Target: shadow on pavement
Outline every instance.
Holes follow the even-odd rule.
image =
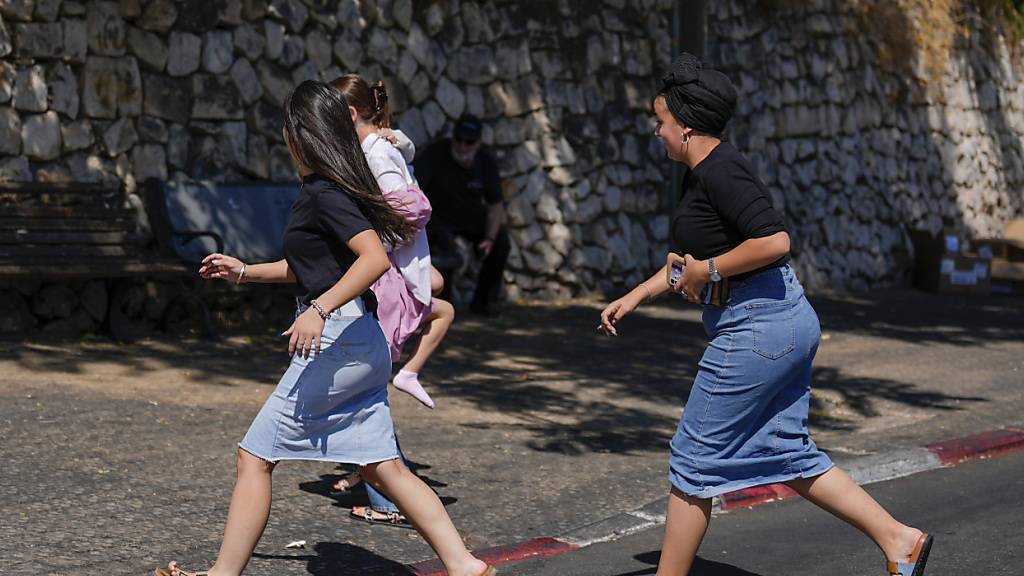
[[[529,430],[535,437],[528,445],[535,450],[575,456],[599,450],[627,453],[662,449],[674,431],[663,415],[635,402],[638,398],[650,405],[683,406],[707,339],[695,313],[674,305],[644,311],[624,319],[618,339],[596,335],[598,308],[577,305],[562,307],[524,307],[510,309],[504,318],[483,322],[472,317],[450,336],[443,362],[429,368],[431,381],[441,381],[447,394],[472,402],[484,413],[513,414],[521,421],[515,424],[465,423],[466,427]],[[855,297],[811,296],[826,331],[925,344],[949,344],[965,347],[982,347],[997,341],[1024,341],[1024,325],[1017,299],[982,299],[897,290]],[[832,366],[815,369],[813,388],[837,392],[845,406],[861,417],[878,416],[877,403],[885,400],[914,408],[947,411],[968,409],[971,403],[988,401],[982,397],[949,394],[896,380],[854,376]],[[855,430],[857,422],[830,416],[828,406],[815,399],[810,423],[826,429]],[[565,381],[564,386],[550,386],[552,380]]]
[[[621,323],[619,338],[606,337],[597,333],[598,304],[509,306],[502,317],[485,319],[461,312],[438,355],[426,366],[427,387],[469,404],[470,411],[456,423],[470,429],[512,430],[529,433],[526,443],[532,450],[568,455],[607,452],[629,454],[663,450],[687,397],[706,338],[697,309],[664,299],[657,306],[639,310]],[[211,386],[274,385],[288,363],[278,326],[264,326],[215,344],[160,336],[125,348],[100,337],[70,342],[42,334],[25,340],[0,341],[0,357],[10,358],[26,369],[80,373],[92,365],[111,363],[142,377],[155,370],[178,366],[185,379]],[[1001,297],[986,298],[928,294],[911,290],[895,289],[852,296],[810,295],[826,333],[883,339],[888,344],[947,344],[967,349],[1003,342],[1024,340],[1024,321],[1019,298]],[[949,394],[896,380],[857,377],[835,367],[816,369],[814,388],[837,392],[857,416],[874,417],[879,400],[939,411],[961,410],[986,398]],[[858,422],[829,417],[829,407],[816,400],[812,410],[811,425],[840,430],[856,430]],[[907,351],[910,362],[918,347]]]
[[[1019,297],[934,294],[908,289],[890,289],[885,291],[847,296],[809,295],[809,299],[816,309],[824,330],[924,344],[940,343],[968,347],[982,346],[996,342],[1019,341],[1024,339],[1024,318]]]
[[[758,574],[741,569],[732,565],[704,559],[698,556],[695,560],[690,572],[690,576],[759,576]],[[653,567],[634,571],[618,574],[614,576],[644,576],[656,574],[661,551],[652,551],[633,556],[637,560],[651,565]]]
[[[855,377],[844,375],[837,369],[828,367],[814,369],[812,388],[816,390],[832,390],[841,396],[843,405],[864,417],[871,417],[880,415],[875,406],[878,400],[886,400],[900,403],[905,406],[944,411],[954,411],[970,409],[969,403],[988,402],[986,398],[971,396],[959,396],[924,390],[907,383],[877,378]],[[812,426],[834,430],[857,430],[856,422],[833,417],[829,414],[827,408],[819,397],[812,395],[811,401],[810,422]]]
[[[319,480],[299,483],[298,488],[305,492],[325,497],[334,501],[333,506],[350,510],[353,506],[364,506],[370,504],[364,481],[347,491],[336,491],[332,488],[335,483],[351,474],[356,469],[353,465],[342,464],[337,467],[341,474],[321,474]],[[423,464],[409,460],[409,467],[412,472],[429,487],[433,489],[448,487],[447,483],[432,478],[423,474],[421,471],[431,469],[430,465]],[[449,506],[459,501],[458,497],[438,495],[444,506]]]
[[[392,576],[409,573],[403,564],[389,560],[357,545],[347,543],[327,542],[319,542],[312,547],[315,554],[297,555],[288,555],[254,554],[254,558],[286,562],[306,562],[307,573],[318,576]]]

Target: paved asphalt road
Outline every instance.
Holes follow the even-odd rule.
[[[1024,517],[1024,452],[946,469],[941,469],[868,487],[870,492],[898,517],[932,532],[936,539],[926,576],[980,575],[991,576],[1021,576],[1024,572],[1020,523]],[[863,535],[800,498],[733,512],[714,518],[691,576],[883,576],[885,567],[879,551]],[[560,556],[523,562],[503,568],[501,576],[633,576],[654,575],[663,533],[660,527]]]

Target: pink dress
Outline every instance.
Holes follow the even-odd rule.
[[[370,167],[386,199],[417,228],[413,242],[397,247],[389,247],[390,268],[371,288],[378,300],[377,316],[389,344],[393,362],[398,360],[405,342],[415,333],[432,310],[430,283],[430,261],[425,229],[431,215],[430,203],[412,176],[401,152],[385,139],[372,133],[361,144]]]

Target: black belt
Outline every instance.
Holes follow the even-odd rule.
[[[733,282],[743,281],[764,272],[775,269],[784,267],[789,264],[788,259],[783,261],[773,263],[758,269],[729,277]]]

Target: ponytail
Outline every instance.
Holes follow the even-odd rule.
[[[390,128],[390,119],[388,97],[387,89],[382,81],[377,81],[371,87],[373,98],[373,110],[371,122],[378,128]]]
[[[378,128],[390,128],[390,116],[387,89],[382,81],[377,81],[371,86],[360,76],[356,74],[347,74],[332,81],[330,85],[341,93],[345,98],[349,105],[355,108],[360,118]]]

